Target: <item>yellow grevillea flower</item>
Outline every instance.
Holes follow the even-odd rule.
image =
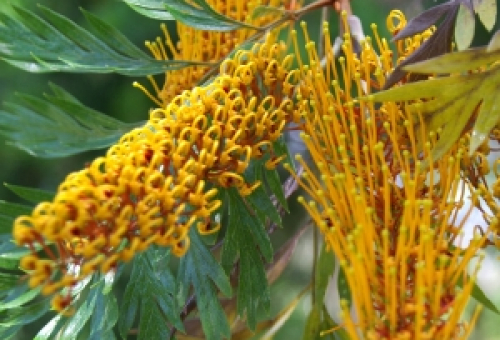
[[[204,31],[195,29],[181,23],[176,23],[179,40],[175,45],[165,25],[161,26],[164,36],[164,42],[160,37],[154,42],[146,42],[146,46],[157,60],[183,60],[207,62],[217,62],[228,55],[237,45],[245,41],[257,31],[250,28],[244,28],[228,32]],[[230,18],[258,27],[263,27],[278,18],[278,14],[274,13],[261,16],[252,16],[253,10],[262,5],[287,9],[291,6],[298,6],[301,2],[289,0],[255,0],[251,1],[229,0],[208,0],[207,3],[211,5],[214,10]],[[148,77],[154,88],[155,95],[151,95],[148,91],[143,91],[160,107],[166,107],[174,97],[189,89],[194,87],[210,67],[202,65],[197,65],[178,70],[166,71],[163,87],[159,86],[152,76]],[[142,86],[135,84],[138,88]]]
[[[119,262],[128,261],[138,252],[145,250],[151,244],[170,247],[174,255],[182,256],[189,247],[188,231],[195,223],[200,234],[208,234],[218,230],[220,226],[211,219],[211,215],[222,203],[215,198],[217,186],[237,188],[242,195],[248,195],[260,183],[246,183],[242,176],[249,165],[250,160],[270,155],[265,167],[274,168],[281,158],[274,154],[272,144],[282,133],[287,122],[299,122],[299,114],[289,97],[298,81],[298,70],[290,71],[292,56],[284,56],[284,46],[274,43],[275,37],[270,35],[266,41],[255,45],[251,51],[240,51],[234,58],[223,63],[219,75],[213,83],[203,88],[195,88],[174,98],[166,108],[153,111],[147,124],[124,135],[117,144],[111,147],[105,156],[94,160],[87,168],[69,175],[59,187],[55,199],[38,205],[30,216],[21,216],[14,223],[14,238],[18,244],[29,247],[32,252],[21,260],[21,267],[28,270],[30,287],[43,286],[42,294],[49,295],[76,284],[80,280],[96,271],[107,272],[115,268]],[[69,293],[54,296],[53,305],[56,310],[65,309],[72,301]],[[42,247],[48,258],[42,258],[37,250]]]
[[[359,58],[351,47],[349,29],[345,23],[347,33],[344,37],[344,56],[338,59],[339,69],[331,49],[326,49],[326,63],[323,67],[304,26],[309,66],[301,62],[301,85],[298,97],[305,125],[302,137],[318,170],[310,167],[298,156],[299,161],[305,169],[304,175],[296,178],[310,197],[299,199],[324,235],[327,244],[339,259],[350,288],[357,319],[353,319],[347,309],[346,301],[342,303],[345,329],[352,339],[466,339],[477,314],[470,324],[459,320],[470,295],[475,280],[467,277],[466,268],[470,260],[485,243],[485,236],[477,235],[465,251],[453,246],[453,240],[459,236],[461,226],[455,227],[453,222],[463,201],[454,201],[460,187],[460,164],[464,151],[456,147],[440,160],[432,160],[430,151],[439,136],[435,132],[426,131],[423,117],[404,103],[387,102],[377,107],[373,102],[353,100],[353,96],[369,95],[373,89],[382,88],[386,76],[393,68],[393,53],[384,39],[380,39],[375,30],[376,50],[369,39],[363,42]],[[415,37],[404,42],[407,46],[399,46],[397,58],[403,58],[423,37]],[[401,29],[404,18],[400,12],[393,12],[389,17],[389,30]],[[324,25],[325,46],[330,46],[328,26]],[[462,289],[456,286],[462,280]],[[426,162],[430,165],[426,168],[422,165]],[[340,85],[339,75],[344,79]]]

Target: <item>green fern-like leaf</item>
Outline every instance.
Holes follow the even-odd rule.
[[[197,62],[175,60],[169,61],[158,61],[139,49],[117,30],[102,20],[87,12],[82,11],[93,30],[94,34],[82,28],[70,20],[45,7],[40,7],[45,19],[21,7],[13,7],[19,16],[16,18],[0,12],[0,57],[12,65],[29,72],[37,73],[62,71],[66,72],[107,73],[113,72],[130,76],[141,76],[162,73],[169,70],[178,69],[195,64]]]
[[[18,103],[5,103],[5,110],[0,110],[0,133],[6,137],[9,143],[35,156],[46,158],[62,157],[85,151],[98,149],[106,147],[117,141],[121,136],[140,124],[127,124],[85,106],[61,88],[51,85],[54,94],[47,95],[42,99],[33,96],[18,94]]]

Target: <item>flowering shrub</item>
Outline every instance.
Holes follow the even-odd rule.
[[[373,37],[366,36],[348,1],[320,0],[307,4],[291,1],[182,1],[162,2],[123,0],[148,18],[175,19],[179,41],[175,43],[165,25],[161,25],[165,40],[145,43],[153,58],[135,47],[117,30],[85,11],[94,35],[47,8],[42,8],[47,21],[20,7],[18,20],[0,14],[1,57],[15,66],[31,71],[114,72],[148,78],[154,91],[134,82],[156,105],[145,124],[131,127],[83,106],[64,90],[54,86],[55,95],[37,105],[11,106],[20,115],[14,119],[5,112],[4,134],[33,155],[58,156],[109,146],[106,153],[65,178],[54,194],[12,185],[13,192],[37,204],[34,208],[1,201],[0,214],[8,229],[0,243],[0,336],[11,339],[22,327],[50,312],[54,318],[37,334],[36,339],[110,338],[135,336],[140,339],[188,338],[199,335],[209,339],[232,338],[247,339],[256,331],[269,338],[284,324],[305,292],[312,291],[313,302],[303,339],[327,336],[355,339],[468,339],[479,316],[479,307],[468,321],[462,315],[471,296],[492,311],[499,312],[475,283],[484,256],[481,249],[498,243],[498,161],[490,162],[492,146],[498,139],[498,116],[490,84],[481,94],[464,85],[466,80],[480,87],[496,81],[497,44],[495,35],[486,50],[467,49],[460,37],[455,40],[461,51],[452,52],[451,33],[458,9],[476,11],[486,26],[485,3],[454,1],[435,7],[408,22],[400,10],[388,14],[387,27],[396,40],[394,49],[372,24]],[[287,198],[299,187],[305,192],[298,199],[324,243],[319,260],[317,239],[310,241],[314,272],[311,284],[274,318],[270,318],[270,285],[280,275],[304,230],[296,232],[281,250],[273,251],[270,237],[288,209]],[[306,22],[300,22],[301,32],[286,29],[303,15],[317,10],[334,12],[340,24],[340,37],[332,42],[329,22],[324,22],[319,42],[313,42]],[[71,134],[58,131],[32,133],[16,121],[42,115],[71,128]],[[475,222],[469,218],[474,208],[481,210],[486,229],[475,228],[472,240],[461,248],[463,230]],[[290,157],[285,135],[299,132],[308,154]],[[325,293],[328,280],[342,295],[332,302]],[[281,164],[291,176],[282,184],[277,169]],[[86,146],[79,137],[97,134],[97,138]],[[165,83],[160,87],[153,76],[165,73]],[[341,311],[337,326],[333,321],[332,308]],[[336,267],[343,279],[337,281],[330,276]],[[432,26],[439,14],[445,18],[440,26]],[[491,168],[497,179],[489,183]],[[454,66],[443,64],[445,60],[455,60]],[[57,48],[47,48],[45,40]]]

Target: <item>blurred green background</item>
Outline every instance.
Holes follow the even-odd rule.
[[[14,101],[16,92],[34,95],[40,97],[49,90],[48,83],[52,82],[64,88],[88,106],[126,122],[135,122],[147,119],[149,110],[154,104],[139,91],[131,86],[134,80],[147,84],[144,78],[134,78],[111,74],[29,74],[0,61],[0,102]],[[37,1],[21,0],[1,0],[0,10],[13,14],[11,5],[17,5],[37,12],[37,3],[46,6],[70,18],[84,27],[88,27],[79,11],[80,7],[89,11],[116,27],[138,46],[144,47],[144,40],[154,40],[160,33],[159,22],[140,16],[119,0],[41,0]],[[85,163],[104,153],[104,150],[85,153],[70,157],[55,159],[38,159],[6,144],[6,140],[0,137],[0,182],[54,190],[69,172],[82,168]],[[311,232],[307,232],[301,240],[294,255],[293,260],[282,276],[272,287],[272,314],[274,315],[290,302],[308,283],[312,271]],[[425,8],[439,3],[431,0],[420,1],[382,0],[352,0],[353,12],[361,18],[366,34],[370,34],[369,23],[376,22],[382,35],[387,36],[385,28],[385,19],[390,10],[396,8],[404,10],[408,19],[419,13]],[[278,334],[276,339],[297,339],[301,336],[310,304],[310,297],[306,296],[296,310],[287,324]],[[285,228],[276,232],[273,236],[273,241],[277,246],[285,241],[305,220],[305,216],[298,206],[294,214],[285,220]],[[495,329],[498,325],[498,316],[484,311],[473,339],[498,339]],[[320,22],[319,12],[303,18],[308,22],[312,39],[317,39]],[[487,43],[489,35],[479,23],[476,37],[475,44]],[[10,201],[19,200],[2,185],[0,189],[0,199]],[[30,339],[38,329],[35,324],[31,329],[26,329],[17,339]],[[175,32],[175,22],[168,22],[170,32]],[[331,27],[337,27],[337,19],[333,14]],[[500,303],[500,297],[492,300]]]

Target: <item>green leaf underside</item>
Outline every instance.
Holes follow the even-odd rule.
[[[129,76],[142,76],[163,73],[168,70],[179,69],[197,63],[189,61],[158,61],[139,49],[117,30],[102,20],[87,12],[82,11],[94,32],[93,34],[61,15],[45,7],[39,6],[45,19],[31,12],[20,7],[14,7],[19,18],[14,18],[4,13],[0,13],[0,58],[17,67],[29,72],[54,72],[58,71],[71,72],[117,73]]]
[[[46,95],[44,99],[40,99],[33,96],[18,94],[18,103],[5,103],[5,110],[0,110],[0,133],[7,138],[9,143],[35,156],[46,158],[63,157],[85,151],[104,148],[116,142],[122,135],[139,125],[137,124],[127,124],[85,106],[72,97],[61,88],[51,85],[54,95]]]
[[[169,330],[165,322],[172,324],[178,329],[183,330],[182,322],[180,319],[180,311],[175,301],[175,281],[169,269],[169,252],[164,249],[157,250],[151,246],[145,253],[137,255],[132,262],[132,271],[122,300],[121,309],[122,313],[118,321],[118,329],[123,338],[126,338],[129,331],[133,324],[139,311],[139,339],[159,339],[168,338]],[[161,268],[157,267],[163,263]]]
[[[166,9],[164,5],[165,1],[163,0],[123,0],[126,4],[130,6],[133,10],[146,17],[158,20],[174,20],[174,18]]]
[[[269,170],[264,168],[264,171],[266,182],[270,189],[276,197],[279,202],[286,211],[289,212],[288,204],[285,195],[278,172],[276,169]]]
[[[163,2],[167,11],[177,20],[188,26],[198,29],[208,31],[232,31],[241,28],[248,28],[259,29],[251,25],[227,17],[217,12],[207,3],[203,0],[193,0],[194,6],[183,0],[172,0]]]
[[[456,20],[454,36],[455,40],[458,50],[463,50],[469,47],[472,42],[474,36],[475,28],[475,18],[473,14],[465,5],[461,5]]]
[[[229,195],[229,221],[222,251],[222,258],[221,262],[226,272],[230,272],[235,262],[239,256],[239,270],[237,310],[240,316],[243,316],[246,310],[247,322],[250,328],[254,330],[257,320],[257,315],[264,313],[264,316],[268,315],[270,307],[270,293],[263,261],[261,255],[262,254],[267,261],[271,261],[273,255],[272,248],[270,241],[264,226],[248,209],[245,203],[238,193],[235,189],[228,190]]]
[[[181,258],[180,267],[178,273],[178,281],[181,285],[180,295],[185,301],[191,285],[193,286],[197,306],[205,337],[209,340],[217,340],[230,337],[230,330],[229,325],[217,295],[214,285],[226,296],[231,296],[231,286],[228,278],[223,269],[207,248],[198,234],[194,227],[189,231],[190,243],[190,247],[186,254]]]

